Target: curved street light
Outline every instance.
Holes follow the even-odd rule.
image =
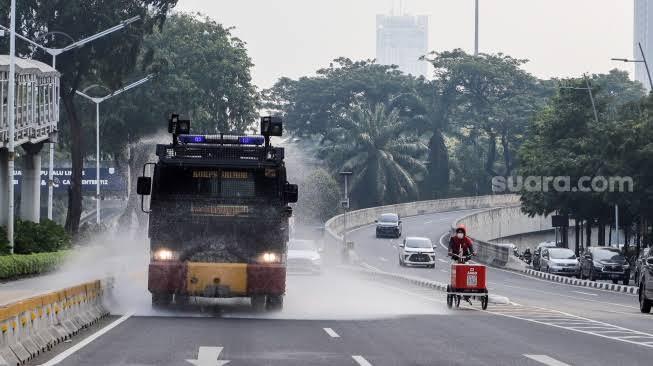
[[[80,91],[76,91],[77,94],[95,103],[96,107],[96,223],[100,224],[101,219],[100,210],[100,139],[99,135],[100,131],[99,125],[100,121],[99,113],[99,107],[101,103],[113,97],[143,84],[152,79],[153,74],[151,74],[143,78],[120,89],[112,92],[102,97],[92,97],[87,94],[87,91],[93,88],[100,87],[108,91],[109,89],[101,85],[95,84],[91,85]]]
[[[101,32],[83,39],[76,41],[69,35],[64,32],[58,31],[52,31],[44,34],[36,39],[38,40],[52,34],[56,34],[63,35],[69,39],[72,43],[62,48],[58,48],[48,47],[38,43],[22,35],[12,32],[15,36],[37,48],[41,49],[52,56],[52,67],[56,69],[56,59],[58,55],[73,49],[82,47],[88,43],[114,32],[120,30],[141,19],[140,15],[124,20],[115,26],[107,29]],[[54,164],[54,142],[50,142],[49,151],[48,189],[48,219],[52,220],[53,216],[53,189],[54,183],[53,179],[54,172],[53,168]],[[55,107],[55,114],[58,115],[60,110],[59,99],[55,94],[54,97],[56,100],[52,102]],[[0,29],[8,31],[12,34],[11,29],[0,24]],[[13,17],[12,18],[12,29],[13,27]],[[12,41],[15,39],[12,37]]]

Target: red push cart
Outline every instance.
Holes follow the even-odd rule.
[[[486,284],[486,266],[479,264],[454,263],[451,267],[451,283],[447,288],[447,304],[448,308],[452,308],[455,304],[456,308],[459,307],[462,298],[473,300],[479,300],[483,310],[487,309],[489,296]],[[460,261],[464,262],[465,260]]]

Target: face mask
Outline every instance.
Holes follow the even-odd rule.
[[[458,233],[456,234],[457,238],[462,239],[464,236],[464,234],[462,233]]]

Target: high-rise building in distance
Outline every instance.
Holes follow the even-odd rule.
[[[649,63],[649,66],[653,66],[653,41],[653,0],[635,0],[634,13],[634,60],[642,60],[642,55],[638,45],[638,41],[642,45],[646,58]],[[650,88],[649,78],[646,74],[646,68],[644,64],[640,62],[635,64],[635,79],[639,81],[648,89]]]
[[[378,63],[386,65],[397,65],[402,72],[416,76],[427,76],[428,66],[427,62],[418,59],[428,53],[428,16],[394,15],[377,15],[377,34],[376,57]]]

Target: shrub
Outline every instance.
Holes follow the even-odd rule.
[[[30,275],[40,274],[52,271],[56,269],[62,264],[66,257],[69,251],[59,251],[59,252],[31,254],[23,255],[10,255],[0,256],[0,279],[8,279]]]
[[[49,252],[53,252],[69,248],[71,243],[71,239],[65,231],[63,227],[50,220],[43,219],[39,224],[32,222],[18,219],[15,223],[14,230],[14,252],[17,254],[25,254]],[[7,254],[9,251],[8,244],[6,240],[6,230],[3,226],[0,230],[0,253]]]

